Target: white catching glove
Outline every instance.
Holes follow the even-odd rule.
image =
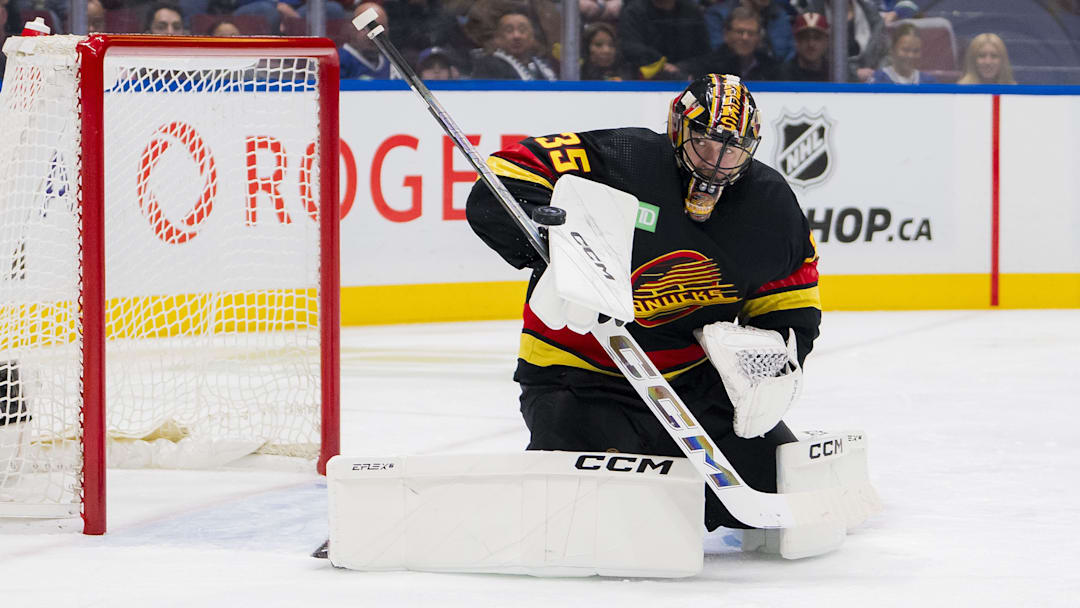
[[[786,343],[779,332],[744,326],[728,322],[718,322],[706,326],[694,333],[711,362],[720,374],[729,397],[734,406],[734,431],[738,437],[747,438],[761,436],[777,425],[798,397],[802,386],[802,371],[798,363],[794,333],[790,332]]]

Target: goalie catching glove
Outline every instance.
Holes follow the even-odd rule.
[[[763,435],[778,424],[799,395],[802,384],[802,371],[797,358],[794,332],[790,330],[786,344],[780,332],[744,326],[729,322],[717,322],[694,332],[711,362],[718,371],[728,395],[734,407],[734,432],[738,437],[749,438]]]

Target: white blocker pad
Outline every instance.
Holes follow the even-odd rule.
[[[771,530],[745,530],[743,534],[743,550],[777,553],[788,559],[795,559],[827,553],[840,547],[848,531],[862,523],[871,515],[881,510],[881,502],[868,477],[866,436],[860,431],[832,432],[816,431],[797,432],[800,441],[777,446],[778,491],[784,493],[832,489],[830,509],[838,515],[834,520],[816,525]]]
[[[572,175],[563,175],[556,183],[550,204],[566,211],[566,223],[548,228],[549,266],[534,289],[530,301],[530,307],[540,320],[553,329],[568,327],[577,333],[586,334],[596,325],[598,312],[626,323],[634,320],[630,264],[633,238],[638,210],[638,202],[635,196],[599,183]]]
[[[533,452],[471,455],[428,455],[386,458],[336,456],[328,464],[330,527],[329,559],[335,566],[358,570],[402,570],[524,574],[539,576],[687,577],[699,573],[703,564],[703,482],[687,459],[613,453]]]

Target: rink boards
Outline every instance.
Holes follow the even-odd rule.
[[[822,294],[826,309],[904,309],[1080,306],[1080,175],[1073,168],[1080,154],[1075,134],[1080,98],[1061,94],[1005,95],[972,92],[970,87],[937,87],[933,93],[912,94],[876,87],[867,92],[763,91],[755,94],[763,115],[763,139],[756,158],[785,173],[808,216],[819,247]],[[464,219],[464,204],[475,175],[410,91],[366,88],[342,91],[342,253],[343,315],[346,323],[512,317],[519,314],[526,275],[507,266],[474,236]],[[628,126],[662,129],[671,90],[436,90],[437,96],[484,156],[521,135]]]
[[[825,309],[844,310],[1080,306],[1080,172],[1075,171],[1080,145],[1075,137],[1080,100],[1067,89],[998,88],[989,90],[945,85],[920,87],[920,93],[894,86],[814,85],[795,92],[763,83],[753,87],[762,113],[762,142],[755,158],[781,171],[793,186],[819,246],[822,296]],[[345,324],[509,318],[519,316],[527,273],[510,268],[474,235],[464,219],[465,200],[477,176],[413,94],[402,86],[345,81],[341,95],[341,160],[340,164],[342,317]],[[558,83],[549,87],[507,83],[452,83],[435,93],[484,156],[524,136],[624,126],[663,130],[667,106],[678,85]],[[311,210],[297,188],[281,187],[282,200],[254,202],[268,211],[281,208],[301,218]],[[304,150],[297,144],[283,151],[282,186],[301,180]]]

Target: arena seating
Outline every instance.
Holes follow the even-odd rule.
[[[903,23],[911,23],[917,27],[923,43],[922,58],[918,69],[934,76],[939,82],[954,83],[962,73],[962,55],[958,47],[955,35],[951,24],[948,19],[940,17],[929,17],[894,22],[889,28],[890,32]]]
[[[269,28],[265,18],[259,15],[231,15],[209,14],[196,14],[191,16],[190,26],[193,34],[206,35],[218,23],[222,21],[228,21],[237,26],[241,34],[256,36],[269,34]]]
[[[1007,47],[1017,81],[1022,84],[1080,84],[1080,3],[1060,0],[940,0],[920,2],[926,16],[944,18],[951,22],[958,44],[958,62],[962,65],[963,55],[970,40],[979,33],[992,32],[1001,36]]]

